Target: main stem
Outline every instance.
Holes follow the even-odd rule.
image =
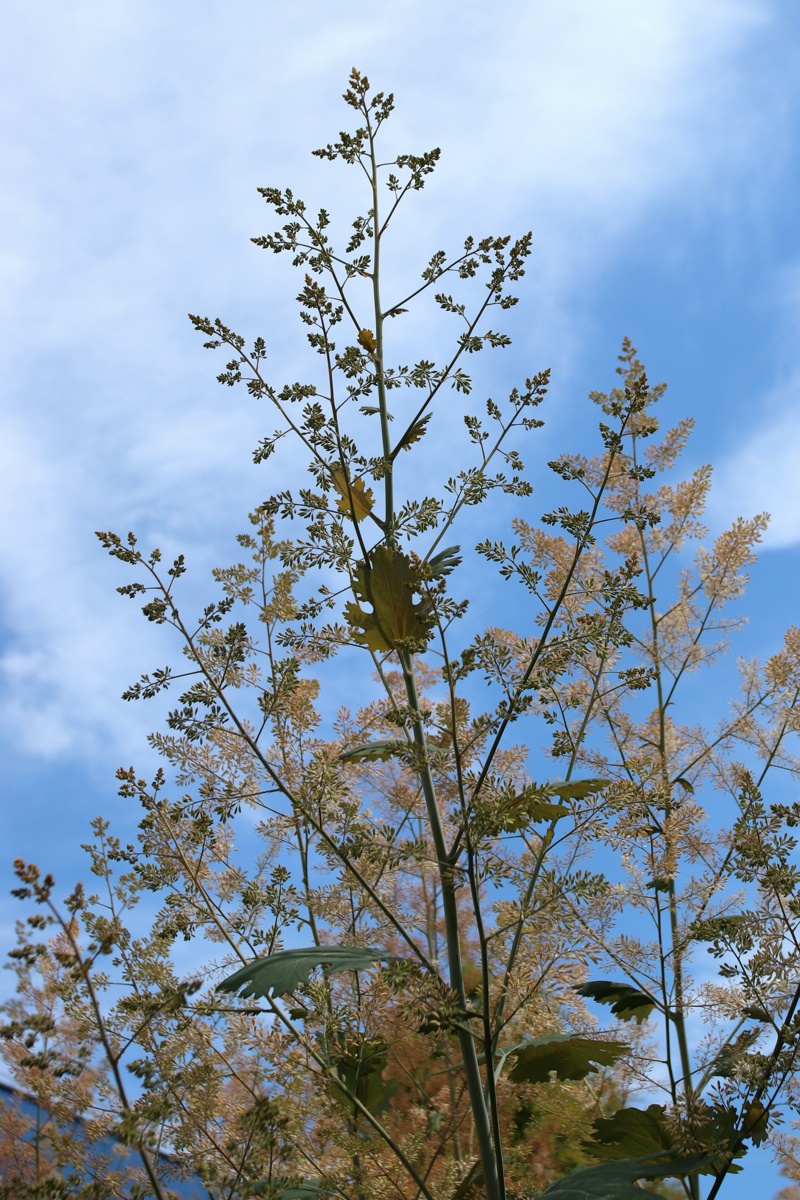
[[[441,889],[450,985],[457,995],[460,1008],[466,1012],[467,999],[464,981],[453,865],[449,860],[443,824],[428,760],[427,743],[419,702],[412,655],[404,651],[399,653],[408,702],[412,715],[413,736],[420,762],[419,775],[437,860]],[[378,167],[369,110],[365,106],[364,113],[369,134],[372,199],[372,216],[374,224],[372,276],[375,329],[375,363],[384,465],[385,530],[387,543],[394,547],[396,543],[394,521],[393,481],[388,406],[384,375],[383,319],[380,290],[380,246],[381,238],[378,201]],[[505,1191],[502,1181],[502,1153],[500,1145],[494,1145],[474,1036],[461,1020],[458,1027],[458,1035],[487,1200],[505,1200]]]
[[[449,860],[443,824],[436,797],[434,784],[427,756],[427,745],[411,655],[403,652],[400,657],[407,696],[412,715],[414,742],[420,758],[419,775],[439,870],[450,986],[457,995],[460,1008],[467,1010],[467,998],[464,981],[453,863]],[[505,1191],[502,1180],[502,1149],[494,1144],[474,1037],[468,1028],[459,1022],[458,1037],[467,1085],[487,1200],[504,1200]],[[487,1063],[487,1070],[491,1070],[491,1063]]]
[[[674,1028],[677,1041],[681,1066],[685,1111],[690,1120],[695,1106],[690,1053],[685,1018],[685,1002],[683,968],[684,944],[679,927],[678,900],[674,876],[668,881],[668,897],[673,985],[673,1006],[665,1005],[667,1044],[670,1039],[670,1021]],[[671,807],[671,783],[667,766],[666,725],[666,709],[659,646],[659,626],[655,606],[654,584],[646,538],[641,530],[642,562],[647,582],[652,643],[652,660],[654,665],[657,694],[659,726],[659,754],[661,763],[662,783],[665,799],[665,819],[669,814]],[[700,1184],[697,1174],[688,1177],[692,1200],[700,1200]],[[632,457],[636,463],[636,441],[634,435]],[[666,850],[670,850],[669,837],[666,842]],[[677,1102],[677,1096],[673,1094],[673,1100]]]

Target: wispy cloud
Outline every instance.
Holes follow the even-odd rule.
[[[754,39],[770,36],[771,5],[717,0],[619,0],[599,6],[591,0],[539,5],[399,2],[391,6],[311,3],[298,13],[249,1],[214,12],[191,5],[84,3],[21,9],[7,20],[3,69],[17,100],[2,137],[16,180],[2,204],[6,290],[0,304],[10,350],[4,370],[9,409],[3,428],[8,507],[4,524],[4,719],[15,748],[33,753],[90,753],[100,740],[128,748],[141,729],[117,701],[120,681],[151,665],[135,613],[120,606],[90,540],[93,527],[134,525],[204,565],[223,558],[247,507],[280,484],[280,477],[247,466],[247,450],[273,421],[209,382],[216,365],[204,359],[183,315],[187,310],[216,312],[274,338],[273,367],[279,378],[294,375],[301,336],[291,332],[285,273],[255,253],[246,240],[267,222],[252,190],[261,182],[292,183],[342,209],[340,175],[323,176],[306,149],[330,138],[347,119],[337,95],[353,62],[398,93],[397,142],[411,149],[441,143],[446,151],[439,179],[405,227],[403,246],[437,246],[474,227],[533,226],[537,243],[527,356],[566,367],[580,348],[585,312],[580,296],[628,241],[645,235],[652,214],[667,210],[690,221],[724,203],[761,167],[761,132],[782,117],[779,101],[754,94],[747,63]]]
[[[765,548],[781,549],[800,543],[800,369],[780,387],[764,398],[770,402],[765,415],[741,432],[740,446],[727,456],[716,471],[711,516],[717,525],[728,523],[738,516],[766,512],[770,514],[770,523],[763,540]]]

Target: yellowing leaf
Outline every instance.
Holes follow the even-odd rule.
[[[338,502],[338,507],[341,512],[353,515],[356,521],[360,522],[371,512],[374,505],[374,498],[372,490],[365,487],[363,480],[357,478],[350,482],[341,466],[335,466],[331,468],[333,483],[342,496]]]
[[[563,783],[546,785],[548,791],[562,799],[583,799],[590,794],[600,791],[609,784],[608,780],[597,778],[585,779]]]
[[[420,582],[407,556],[400,551],[382,544],[371,553],[371,564],[360,563],[355,571],[354,589],[358,602],[350,602],[345,607],[345,617],[349,624],[355,641],[377,652],[399,649],[414,649],[428,642],[433,620],[429,603],[425,598],[414,599]],[[364,604],[372,606],[371,613],[363,608]]]
[[[373,332],[365,328],[359,331],[358,336],[358,343],[371,354],[374,354],[377,348]]]
[[[398,442],[392,455],[392,458],[396,457],[400,450],[409,450],[413,444],[420,440],[427,432],[426,427],[432,415],[429,413],[418,420],[414,421],[405,431]]]
[[[756,1145],[760,1145],[765,1140],[768,1131],[769,1111],[757,1101],[748,1104],[744,1112],[745,1121],[744,1130],[744,1136],[750,1139]]]

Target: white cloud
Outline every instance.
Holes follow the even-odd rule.
[[[83,3],[20,9],[7,23],[3,69],[18,101],[1,134],[16,183],[2,201],[3,260],[10,265],[0,306],[10,351],[4,370],[11,415],[3,427],[9,508],[4,522],[5,718],[17,748],[91,751],[97,737],[127,740],[139,729],[116,699],[119,680],[151,665],[134,612],[122,609],[90,540],[93,527],[134,525],[207,563],[221,559],[248,506],[277,485],[274,473],[247,467],[247,450],[274,422],[235,393],[219,393],[210,381],[219,364],[204,357],[182,314],[187,310],[218,312],[272,337],[277,377],[295,377],[297,337],[285,303],[285,274],[248,245],[248,236],[269,225],[252,189],[263,182],[288,183],[342,205],[342,175],[311,160],[306,149],[331,137],[348,118],[338,94],[353,62],[397,92],[396,144],[411,150],[439,143],[445,151],[441,175],[404,227],[402,247],[424,251],[472,229],[533,225],[538,246],[527,316],[529,361],[567,366],[583,334],[580,294],[658,207],[672,206],[687,222],[713,210],[762,169],[762,133],[780,117],[773,102],[752,92],[747,51],[768,26],[771,5],[713,0],[560,1],[533,5],[400,1],[392,6],[312,3],[295,12],[249,0],[213,12],[189,3]]]
[[[746,417],[737,427],[724,429],[725,451],[715,472],[709,514],[715,526],[722,527],[740,515],[749,516],[762,512],[770,513],[770,523],[763,540],[765,548],[783,549],[800,544],[800,356],[797,332],[800,321],[800,261],[785,261],[773,276],[771,288],[763,301],[771,326],[771,352],[777,382],[765,381],[765,386],[753,395]]]
[[[728,524],[739,515],[749,516],[763,512],[770,513],[770,523],[763,540],[764,547],[778,549],[796,545],[800,540],[800,370],[796,375],[769,397],[768,416],[741,433],[740,447],[732,452],[715,472],[715,482],[710,513],[715,525]]]

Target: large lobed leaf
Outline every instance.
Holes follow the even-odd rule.
[[[585,1150],[595,1158],[605,1161],[619,1161],[670,1154],[678,1158],[681,1152],[676,1144],[676,1128],[662,1105],[653,1104],[643,1111],[634,1107],[620,1109],[611,1116],[598,1118],[594,1123],[591,1135],[583,1144]],[[725,1165],[728,1172],[734,1174],[741,1171],[741,1166],[730,1159],[742,1157],[746,1152],[746,1142],[749,1138],[757,1144],[767,1135],[766,1119],[760,1106],[745,1112],[745,1133],[740,1132],[740,1118],[733,1106],[709,1105],[700,1102],[695,1103],[691,1132],[705,1151],[705,1162],[696,1168],[698,1173],[714,1174]]]
[[[568,1034],[546,1036],[524,1042],[516,1052],[517,1061],[509,1074],[510,1082],[544,1083],[550,1079],[551,1072],[555,1072],[560,1080],[580,1080],[603,1066],[612,1065],[630,1049],[626,1044],[614,1041],[604,1041]]]
[[[564,783],[550,783],[526,787],[520,794],[509,801],[501,815],[500,828],[506,832],[516,832],[538,821],[555,821],[570,814],[570,808],[565,804],[552,801],[565,801],[585,799],[589,795],[602,790],[609,782],[605,779],[591,778],[583,780],[575,780]]]
[[[428,600],[416,598],[420,580],[406,555],[390,546],[380,545],[371,552],[370,563],[359,563],[354,573],[354,588],[358,602],[350,601],[344,611],[354,640],[376,652],[383,652],[395,649],[413,649],[424,645],[429,640],[433,619]],[[366,611],[362,605],[371,605],[372,611]]]
[[[625,983],[620,983],[602,980],[588,982],[575,988],[579,995],[592,999],[601,1004],[609,1005],[613,1014],[621,1020],[634,1020],[639,1024],[643,1023],[657,1005],[655,999],[648,993]]]
[[[699,1172],[708,1167],[709,1161],[705,1156],[675,1157],[667,1155],[652,1155],[636,1159],[579,1168],[549,1186],[541,1195],[540,1200],[642,1200],[643,1195],[649,1194],[636,1186],[637,1181],[673,1177],[682,1178]]]
[[[591,1135],[583,1144],[587,1152],[600,1161],[614,1161],[639,1158],[671,1151],[674,1147],[671,1133],[667,1125],[665,1108],[657,1104],[652,1104],[643,1110],[634,1107],[619,1109],[611,1117],[602,1117],[595,1120]]]
[[[333,1085],[333,1095],[349,1114],[352,1110],[352,1094],[356,1097],[374,1117],[388,1107],[400,1084],[395,1078],[384,1079],[383,1073],[388,1061],[388,1045],[380,1039],[368,1039],[359,1044],[354,1043],[348,1050],[333,1057],[330,1061],[342,1086]]]
[[[333,1194],[331,1190],[319,1179],[300,1179],[295,1184],[279,1178],[271,1181],[250,1185],[253,1194],[276,1196],[278,1200],[320,1200]]]
[[[337,757],[337,761],[345,763],[355,762],[385,761],[397,754],[399,750],[406,750],[406,743],[395,740],[380,740],[356,746],[340,753]]]
[[[374,497],[372,489],[366,487],[362,479],[356,478],[351,481],[341,466],[336,465],[331,468],[332,481],[340,495],[338,507],[342,513],[352,515],[358,523],[367,517],[374,507]]]
[[[281,951],[247,964],[221,982],[215,990],[250,997],[277,997],[290,994],[306,981],[314,969],[320,967],[331,973],[349,970],[364,970],[381,960],[388,960],[392,957],[386,950],[353,946],[325,946]]]

